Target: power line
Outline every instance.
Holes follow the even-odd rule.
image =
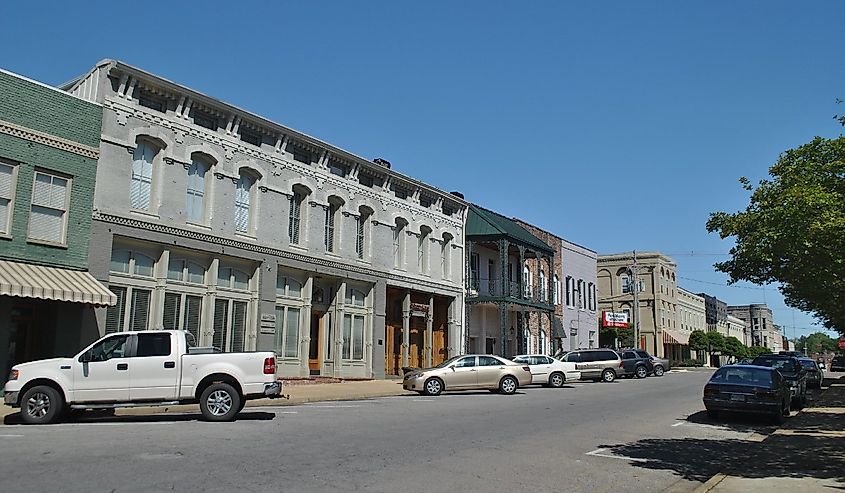
[[[696,279],[680,276],[677,278],[681,279],[700,283],[713,285],[730,288],[734,288],[756,290],[760,290],[765,291],[770,288],[761,287],[743,286],[724,284]]]

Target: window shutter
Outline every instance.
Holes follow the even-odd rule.
[[[364,319],[363,316],[353,316],[353,352],[352,359],[359,360],[363,359]]]
[[[14,169],[12,166],[0,163],[0,199],[11,199],[13,187],[13,180],[12,180]]]
[[[126,301],[126,293],[127,289],[123,287],[111,287],[110,290],[117,296],[117,303],[113,306],[107,308],[105,331],[106,334],[118,332],[123,330],[123,325]]]
[[[232,335],[231,352],[243,352],[245,344],[247,313],[247,308],[248,304],[245,302],[239,302],[233,302],[232,331]]]
[[[41,173],[36,173],[35,182],[32,195],[32,204],[47,207],[51,207],[51,176]]]
[[[163,320],[163,328],[166,330],[178,330],[179,328],[181,296],[175,293],[165,293]]]
[[[237,231],[242,232],[247,232],[249,224],[250,194],[252,183],[252,179],[248,176],[242,174],[238,182],[236,192],[236,212],[235,223]]]
[[[129,329],[133,331],[146,330],[148,329],[148,318],[150,303],[151,291],[133,288],[132,293],[132,299],[130,317],[130,325]]]
[[[133,156],[132,175],[130,189],[130,196],[131,206],[136,209],[141,209],[145,210],[149,209],[152,177],[152,163],[155,153],[153,149],[150,145],[144,143],[140,143],[136,149]]]
[[[298,244],[300,235],[300,218],[302,197],[297,193],[295,191],[290,200],[289,227],[289,236],[291,244]]]
[[[200,337],[201,318],[202,306],[202,297],[186,295],[185,300],[185,312],[182,330],[186,330],[194,336],[195,340],[199,341]]]
[[[286,315],[285,341],[284,344],[284,356],[293,358],[298,356],[299,342],[300,309],[288,308]]]
[[[364,230],[366,218],[363,214],[357,218],[356,225],[356,253],[359,259],[362,259],[364,256]]]
[[[215,300],[213,324],[213,331],[212,345],[217,348],[223,351],[227,351],[227,343],[228,313],[229,301],[224,299]]]
[[[39,206],[33,205],[31,211],[30,217],[29,238],[60,243],[64,242],[63,228],[64,222],[64,211],[59,211]]]

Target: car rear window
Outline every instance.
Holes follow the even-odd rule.
[[[805,368],[810,370],[814,370],[816,369],[815,362],[811,360],[799,360],[800,364]]]
[[[710,381],[714,383],[722,383],[751,384],[765,386],[771,386],[772,380],[772,372],[764,369],[735,366],[726,366],[721,368],[711,377]]]

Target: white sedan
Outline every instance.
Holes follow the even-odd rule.
[[[579,380],[581,377],[581,372],[576,370],[576,364],[571,362],[564,362],[545,355],[519,355],[512,358],[514,362],[525,364],[529,366],[532,377],[532,384],[542,384],[557,388],[562,387],[566,381]]]

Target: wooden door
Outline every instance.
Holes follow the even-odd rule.
[[[435,329],[432,336],[432,366],[435,366],[441,363],[447,359],[447,342],[446,329],[444,326],[443,328]]]
[[[323,312],[312,312],[310,328],[309,364],[309,369],[311,374],[320,375],[322,356],[323,320]]]
[[[397,327],[388,325],[385,328],[385,370],[388,375],[401,375],[401,360],[402,326]]]

